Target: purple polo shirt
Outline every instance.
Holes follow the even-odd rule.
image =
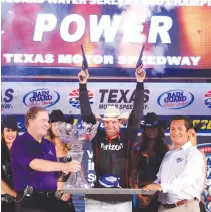
[[[50,161],[57,161],[55,149],[54,145],[49,141],[43,138],[41,144],[37,141],[27,132],[22,135],[17,137],[12,146],[11,151],[11,160],[13,175],[13,179],[15,191],[20,191],[24,190],[27,185],[33,187],[35,191],[57,191],[57,181],[56,172],[42,172],[34,170],[29,167],[30,162],[34,159],[42,159]]]

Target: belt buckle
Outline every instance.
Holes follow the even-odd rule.
[[[164,204],[162,205],[166,208],[173,208],[177,207],[177,204],[175,203],[173,204]]]
[[[52,193],[50,192],[46,192],[46,196],[49,197],[53,196],[52,195]]]

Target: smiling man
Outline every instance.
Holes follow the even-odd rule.
[[[46,135],[49,128],[49,118],[47,110],[41,107],[32,107],[27,111],[25,118],[25,124],[27,131],[22,135],[17,137],[12,146],[11,152],[13,176],[14,186],[17,193],[17,212],[59,212],[57,211],[69,212],[70,210],[68,203],[64,201],[60,201],[55,197],[55,192],[62,189],[62,183],[57,181],[56,171],[69,172],[76,172],[81,169],[81,165],[76,161],[66,162],[68,163],[57,162],[56,152],[53,143],[44,138]]]
[[[196,147],[192,145],[190,141],[190,137],[192,132],[192,122],[188,117],[180,115],[176,115],[172,120],[170,126],[170,137],[172,141],[173,145],[170,151],[166,153],[166,154],[161,164],[155,183],[145,186],[144,189],[148,191],[152,190],[156,190],[160,191],[158,200],[160,201],[161,205],[158,212],[169,212],[167,211],[176,212],[200,212],[199,202],[201,194],[201,189],[203,185],[204,181],[204,160],[202,155],[200,151]]]
[[[96,177],[95,188],[110,188],[114,187],[129,188],[130,164],[130,151],[133,143],[136,139],[140,124],[140,121],[143,114],[144,100],[144,90],[143,81],[145,77],[145,71],[140,66],[136,71],[136,80],[137,80],[135,92],[133,109],[130,114],[128,113],[122,113],[114,106],[108,106],[104,113],[103,117],[93,114],[89,103],[89,99],[86,84],[89,77],[88,70],[81,71],[78,76],[80,83],[80,99],[81,113],[83,121],[93,124],[96,124],[96,120],[98,120],[104,124],[104,130],[99,129],[96,136],[92,141],[93,154],[93,158],[95,166]],[[87,212],[99,212],[97,211],[106,212],[132,212],[132,195],[105,195],[102,194],[98,195],[86,195],[85,210]],[[120,131],[121,124],[128,119],[128,125],[126,129]]]

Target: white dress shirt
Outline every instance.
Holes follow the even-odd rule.
[[[181,200],[188,199],[198,198],[200,200],[201,193],[204,181],[204,161],[202,153],[194,146],[192,146],[191,142],[187,142],[179,150],[174,150],[172,146],[171,150],[166,153],[160,167],[157,177],[158,177],[155,183],[160,184],[162,188],[163,192],[160,192],[158,200],[164,204],[173,204]]]

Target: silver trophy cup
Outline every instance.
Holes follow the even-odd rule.
[[[98,122],[94,125],[83,122],[80,124],[74,125],[67,123],[63,122],[57,124],[57,130],[60,137],[62,141],[70,145],[72,149],[68,151],[67,156],[72,158],[72,160],[76,160],[81,163],[82,161],[83,156],[84,152],[83,148],[83,144],[86,140],[90,140],[91,141],[93,139],[97,132],[98,126]],[[68,179],[64,184],[64,189],[77,188],[90,188],[90,186],[86,180],[82,171],[80,171],[75,173],[71,173]]]

